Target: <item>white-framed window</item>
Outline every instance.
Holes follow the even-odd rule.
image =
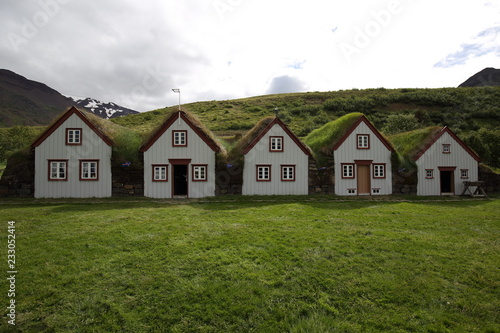
[[[96,160],[80,160],[80,180],[98,180],[98,161]]]
[[[271,136],[270,139],[270,151],[273,152],[283,152],[283,137],[281,136]]]
[[[372,190],[372,194],[380,194],[380,189],[378,188],[373,188]]]
[[[342,164],[342,178],[354,178],[354,164]]]
[[[451,153],[451,145],[449,144],[444,144],[442,145],[443,149],[443,153],[447,154]]]
[[[385,164],[373,164],[373,177],[376,178],[384,178],[386,177],[385,172]]]
[[[429,179],[433,179],[434,177],[434,170],[432,169],[427,169],[425,170],[426,172],[426,177],[424,178]]]
[[[370,148],[370,144],[369,135],[367,134],[358,134],[357,137],[357,148],[360,149],[368,149]]]
[[[168,165],[153,165],[153,181],[168,181]]]
[[[82,129],[78,128],[67,128],[66,131],[66,144],[69,145],[80,145],[82,142]]]
[[[48,177],[50,181],[63,181],[67,180],[67,160],[49,160],[49,177]]]
[[[193,168],[192,173],[193,177],[193,181],[207,181],[207,165],[193,165],[192,168]]]
[[[281,168],[281,180],[284,181],[295,181],[295,165],[282,165]]]
[[[350,194],[356,194],[356,189],[347,189],[347,193]]]
[[[469,177],[469,170],[467,169],[461,169],[461,178],[464,179],[468,179]]]
[[[257,170],[257,181],[270,181],[271,179],[271,166],[269,165],[258,165],[256,166]]]
[[[181,131],[174,131],[172,132],[173,138],[173,146],[187,146],[187,131],[183,130]]]

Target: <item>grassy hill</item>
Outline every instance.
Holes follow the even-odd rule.
[[[500,87],[483,87],[477,88],[402,89],[374,89],[327,92],[313,92],[269,95],[222,101],[209,101],[184,104],[182,107],[196,114],[209,129],[222,136],[243,132],[251,128],[262,118],[277,113],[284,122],[298,135],[303,137],[313,130],[345,114],[353,112],[363,112],[379,128],[383,127],[386,119],[389,115],[402,113],[415,114],[424,125],[447,125],[457,132],[477,130],[482,127],[493,128],[500,126]],[[141,132],[147,132],[162,120],[171,108],[157,110],[115,119],[113,121],[124,126],[133,128]]]

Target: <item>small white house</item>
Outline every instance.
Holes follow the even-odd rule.
[[[475,153],[456,136],[448,127],[445,127],[437,133],[427,142],[422,150],[415,155],[415,161],[418,171],[417,195],[457,195],[461,194],[464,188],[464,181],[477,181],[480,160],[477,154]]]
[[[197,198],[215,195],[216,185],[216,154],[223,149],[198,122],[193,116],[183,111],[178,111],[173,113],[143,145],[140,150],[144,155],[144,196],[155,198]]]
[[[243,150],[244,162],[242,195],[308,195],[308,170],[311,153],[308,147],[300,141],[278,117],[265,119],[250,131],[253,135],[242,138],[247,140],[246,145]]]
[[[334,143],[333,150],[335,169],[335,194],[340,195],[385,195],[392,194],[392,180],[391,155],[394,149],[387,139],[385,139],[367,118],[362,114],[338,141]]]
[[[35,177],[34,194],[35,198],[64,198],[111,197],[112,191],[111,157],[113,141],[100,129],[96,126],[84,112],[72,107],[51,125],[32,145],[35,151]]]

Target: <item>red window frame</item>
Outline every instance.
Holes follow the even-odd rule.
[[[374,180],[375,179],[385,179],[386,177],[386,163],[376,163],[374,164],[373,165],[373,169],[372,171]],[[375,173],[376,167],[382,167],[383,172],[383,176],[376,176],[376,171]]]
[[[368,134],[357,134],[356,139],[356,143],[357,149],[370,149],[370,135]],[[367,138],[366,143],[366,147],[360,145],[360,137],[365,137]]]
[[[296,181],[296,165],[281,165],[281,181],[284,182],[292,182]],[[285,175],[284,169],[286,168],[292,168],[292,176],[294,177],[287,179],[289,178],[285,179],[284,175]]]
[[[67,181],[68,179],[68,159],[60,160],[55,159],[52,159],[48,160],[48,181]],[[52,166],[51,164],[55,162],[60,163],[64,163],[65,165],[65,173],[64,178],[52,178]]]
[[[152,181],[155,182],[168,182],[168,164],[153,164],[152,167]],[[161,168],[165,167],[165,179],[155,179],[156,172],[155,171],[156,168]]]
[[[268,164],[264,165],[256,165],[256,181],[259,182],[267,182],[271,181],[271,165],[267,165]],[[259,179],[259,168],[268,168],[268,179]]]
[[[66,128],[65,139],[65,144],[68,145],[82,145],[82,135],[83,133],[82,128]],[[71,142],[69,141],[70,135],[70,131],[79,131],[79,141],[77,142]],[[74,138],[74,133],[73,136]]]
[[[272,152],[283,152],[284,150],[284,137],[282,136],[270,136],[269,139],[269,151]],[[278,139],[280,143],[280,149],[273,149],[273,139]]]
[[[188,135],[187,130],[176,130],[172,131],[172,146],[175,147],[186,147],[188,144]],[[175,135],[176,137],[176,133],[184,133],[184,144],[176,144],[176,140]]]
[[[206,164],[193,164],[192,167],[192,181],[195,182],[204,182],[208,181],[208,165]],[[195,176],[195,170],[197,167],[201,167],[204,168],[204,178],[202,179],[196,179]]]
[[[79,180],[82,181],[98,181],[99,179],[99,160],[85,159],[81,160],[79,160]],[[94,178],[83,178],[83,163],[96,163],[96,168],[95,173],[96,171],[96,177]]]
[[[353,163],[341,163],[341,178],[344,179],[354,179],[355,177],[355,164]],[[347,167],[345,166],[350,166],[352,169],[352,176],[345,176],[344,173],[344,167]]]

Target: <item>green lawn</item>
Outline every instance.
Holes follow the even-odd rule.
[[[1,234],[4,267],[0,284],[4,313],[7,306],[7,221],[16,220],[16,297],[17,311],[16,332],[27,332],[312,332],[500,332],[500,200],[417,201],[399,202],[366,200],[348,201],[329,199],[312,200],[305,197],[268,199],[260,197],[222,201],[218,198],[196,202],[169,202],[89,200],[84,204],[67,201],[39,203],[35,200],[0,202]],[[3,315],[0,330],[12,329]]]

